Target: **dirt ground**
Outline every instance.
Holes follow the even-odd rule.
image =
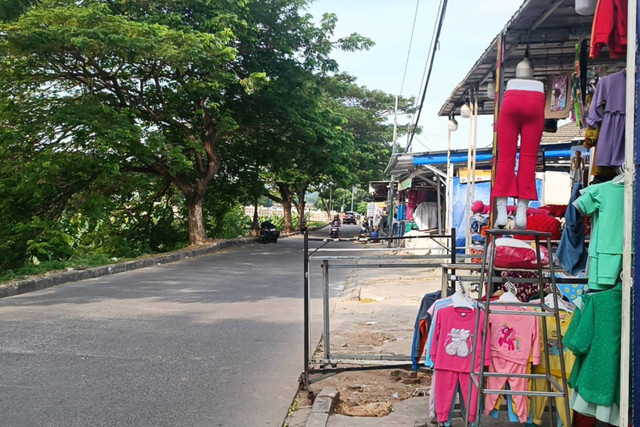
[[[398,370],[378,370],[374,371],[343,372],[314,383],[314,390],[320,390],[326,387],[333,387],[340,392],[340,398],[334,410],[338,414],[363,417],[382,417],[390,414],[393,403],[407,399],[411,397],[426,395],[431,379],[430,374],[421,372]],[[307,394],[302,392],[299,397],[300,406],[313,405],[312,401]]]
[[[353,365],[346,362],[359,356],[372,357],[395,358],[404,360],[393,364],[409,363],[416,316],[423,294],[439,289],[441,282],[439,269],[415,269],[411,271],[363,269],[353,273],[337,301],[331,317],[330,341],[331,345],[331,360],[342,361],[336,364],[339,369]],[[335,387],[341,394],[334,412],[351,416],[382,417],[389,414],[393,403],[416,396],[426,395],[432,377],[424,367],[419,371],[380,368],[370,371],[348,371],[325,377],[311,385],[316,393],[326,387]],[[302,390],[298,395],[296,404],[300,406],[312,405],[312,396]],[[314,355],[315,360],[323,359],[324,343],[321,342]]]

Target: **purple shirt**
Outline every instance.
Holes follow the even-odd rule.
[[[622,166],[624,162],[625,142],[626,82],[626,71],[623,70],[602,78],[596,88],[585,122],[592,127],[601,126],[597,143],[596,166]]]

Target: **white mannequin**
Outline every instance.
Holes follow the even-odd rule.
[[[533,69],[530,60],[525,57],[516,67],[516,78],[507,82],[506,91],[512,90],[527,91],[534,91],[544,93],[544,83],[533,79]],[[494,225],[495,228],[502,228],[506,226],[508,217],[507,210],[507,197],[496,197],[496,219]],[[526,213],[528,208],[529,200],[525,199],[519,199],[517,203],[517,207],[515,219],[515,228],[520,229],[526,229]]]

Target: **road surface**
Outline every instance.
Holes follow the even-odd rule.
[[[0,426],[280,426],[296,390],[298,376],[303,369],[302,238],[297,236],[278,240],[277,244],[251,245],[221,253],[65,285],[0,300]],[[320,277],[316,265],[312,265],[314,309],[314,341],[319,338]],[[343,235],[357,234],[359,226],[343,226]],[[348,271],[332,275],[332,282],[339,284]],[[332,287],[335,295],[340,285]]]

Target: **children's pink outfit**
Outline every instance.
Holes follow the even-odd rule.
[[[478,336],[474,338],[476,310],[451,306],[439,310],[434,333],[434,341],[431,347],[431,357],[433,361],[437,379],[435,383],[435,405],[438,422],[446,422],[449,418],[456,390],[459,384],[465,407],[469,409],[469,422],[474,422],[477,410],[477,389],[473,384],[470,378],[472,353],[475,345],[476,352],[474,371],[479,372],[481,368],[481,332],[484,326],[484,322],[481,315]],[[487,341],[484,364],[489,366],[490,356],[489,341]],[[469,387],[472,387],[471,402],[466,402]]]
[[[489,318],[490,322],[489,329],[491,348],[491,361],[488,372],[511,374],[524,374],[529,373],[529,365],[531,361],[536,365],[540,363],[540,341],[537,317],[505,314],[496,314],[492,313]],[[508,381],[511,390],[528,391],[528,379],[504,376],[506,377],[486,377],[486,389],[502,390]],[[529,400],[527,396],[512,395],[518,417],[521,422],[526,423],[528,416]],[[500,395],[494,394],[485,394],[484,412],[487,416],[496,406],[499,402]],[[519,308],[505,307],[506,310],[522,310]]]

